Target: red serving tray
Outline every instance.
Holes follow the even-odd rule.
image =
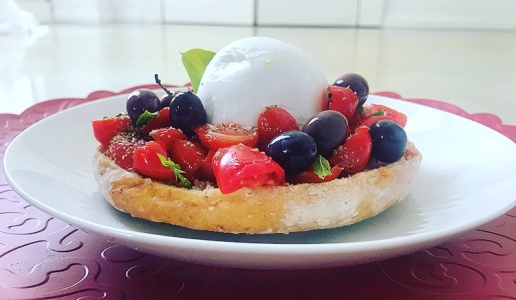
[[[191,264],[149,255],[108,242],[104,238],[73,227],[31,206],[11,189],[2,173],[0,173],[0,299],[254,299],[503,299],[516,299],[516,208],[487,224],[453,239],[441,245],[404,256],[368,264],[327,269],[284,271],[263,271],[234,269]],[[120,92],[95,91],[83,99],[57,99],[35,104],[20,115],[0,114],[0,154],[2,158],[9,143],[17,134],[40,119],[78,104],[132,91],[140,87],[157,88],[156,84],[128,88]],[[499,118],[491,114],[470,114],[456,106],[440,101],[424,99],[403,99],[393,92],[381,92],[377,94],[434,107],[474,120],[498,131],[516,142],[516,126],[504,125]]]

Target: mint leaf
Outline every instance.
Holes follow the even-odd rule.
[[[158,156],[162,165],[168,167],[174,171],[175,176],[175,180],[176,182],[179,180],[184,184],[187,189],[191,188],[192,186],[191,182],[181,174],[185,172],[181,170],[180,165],[175,163],[171,160],[158,153]]]
[[[331,175],[331,168],[329,163],[327,159],[320,155],[319,155],[316,160],[313,167],[313,171],[318,175],[320,179],[324,179],[326,176]]]
[[[199,87],[200,82],[203,74],[207,66],[212,59],[215,55],[215,53],[210,51],[205,50],[195,48],[197,49],[192,49],[186,52],[182,53],[182,61],[190,79],[191,84],[194,91],[197,92]]]
[[[136,123],[137,128],[138,127],[146,124],[149,120],[153,118],[158,117],[159,113],[158,112],[150,113],[149,111],[145,110],[139,117]]]

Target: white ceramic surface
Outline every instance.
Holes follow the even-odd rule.
[[[116,243],[149,253],[189,262],[232,267],[262,269],[315,268],[364,263],[402,255],[438,244],[456,235],[490,221],[513,207],[516,202],[516,144],[500,134],[482,125],[445,112],[419,105],[377,96],[371,96],[367,102],[384,104],[406,113],[409,119],[406,129],[409,137],[423,153],[424,158],[411,192],[405,200],[376,217],[348,227],[299,233],[255,236],[235,235],[196,231],[165,224],[158,224],[140,220],[119,212],[106,203],[98,191],[91,169],[91,158],[96,145],[91,128],[91,120],[119,113],[124,107],[126,96],[116,96],[78,106],[44,119],[20,134],[9,146],[4,157],[5,173],[14,190],[30,203],[47,213],[92,233],[97,233]]]

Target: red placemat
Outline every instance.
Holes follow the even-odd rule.
[[[0,177],[0,299],[252,299],[516,299],[516,208],[488,224],[466,233],[441,245],[405,256],[368,264],[328,269],[284,271],[254,271],[195,265],[153,256],[107,242],[102,237],[82,231],[48,215],[31,206],[11,189],[2,173]],[[58,99],[39,103],[19,115],[5,114],[0,116],[0,154],[2,158],[9,142],[26,127],[47,116],[78,104],[118,94],[127,93],[142,87],[156,88],[155,84],[130,88],[118,93],[99,91],[92,93],[85,99]],[[499,118],[491,114],[469,114],[456,106],[439,101],[422,99],[403,99],[395,93],[383,92],[378,95],[414,102],[451,112],[484,124],[516,141],[516,126],[503,125]]]

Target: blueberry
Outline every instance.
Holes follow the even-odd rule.
[[[126,108],[130,119],[133,125],[136,125],[137,121],[141,114],[147,111],[152,113],[157,112],[161,109],[161,103],[159,99],[155,93],[148,89],[138,89],[131,93],[128,97]]]
[[[354,92],[356,93],[358,100],[358,107],[361,107],[367,99],[369,92],[369,87],[368,83],[365,78],[358,74],[354,73],[348,73],[339,77],[333,84],[334,86],[348,87]]]
[[[369,131],[372,141],[372,149],[371,156],[381,162],[390,163],[397,161],[403,156],[407,146],[407,136],[405,130],[399,125],[397,123],[390,120],[380,120],[372,125]]]
[[[266,148],[265,153],[280,165],[285,171],[286,176],[301,172],[305,170],[314,163],[317,157],[317,147],[314,139],[304,132],[298,131],[287,131],[276,136],[270,141]]]
[[[206,113],[203,104],[197,95],[190,91],[186,92],[177,93],[170,103],[170,120],[171,126],[182,130],[186,135],[191,136],[194,134],[193,129],[199,125],[206,123]]]
[[[169,94],[164,94],[160,99],[162,107],[169,107],[172,100],[175,96],[175,93],[173,92]]]
[[[332,110],[326,110],[317,114],[307,121],[301,130],[311,136],[316,142],[319,154],[325,157],[329,157],[338,146],[342,145],[345,139],[348,123],[344,115],[339,112]]]

